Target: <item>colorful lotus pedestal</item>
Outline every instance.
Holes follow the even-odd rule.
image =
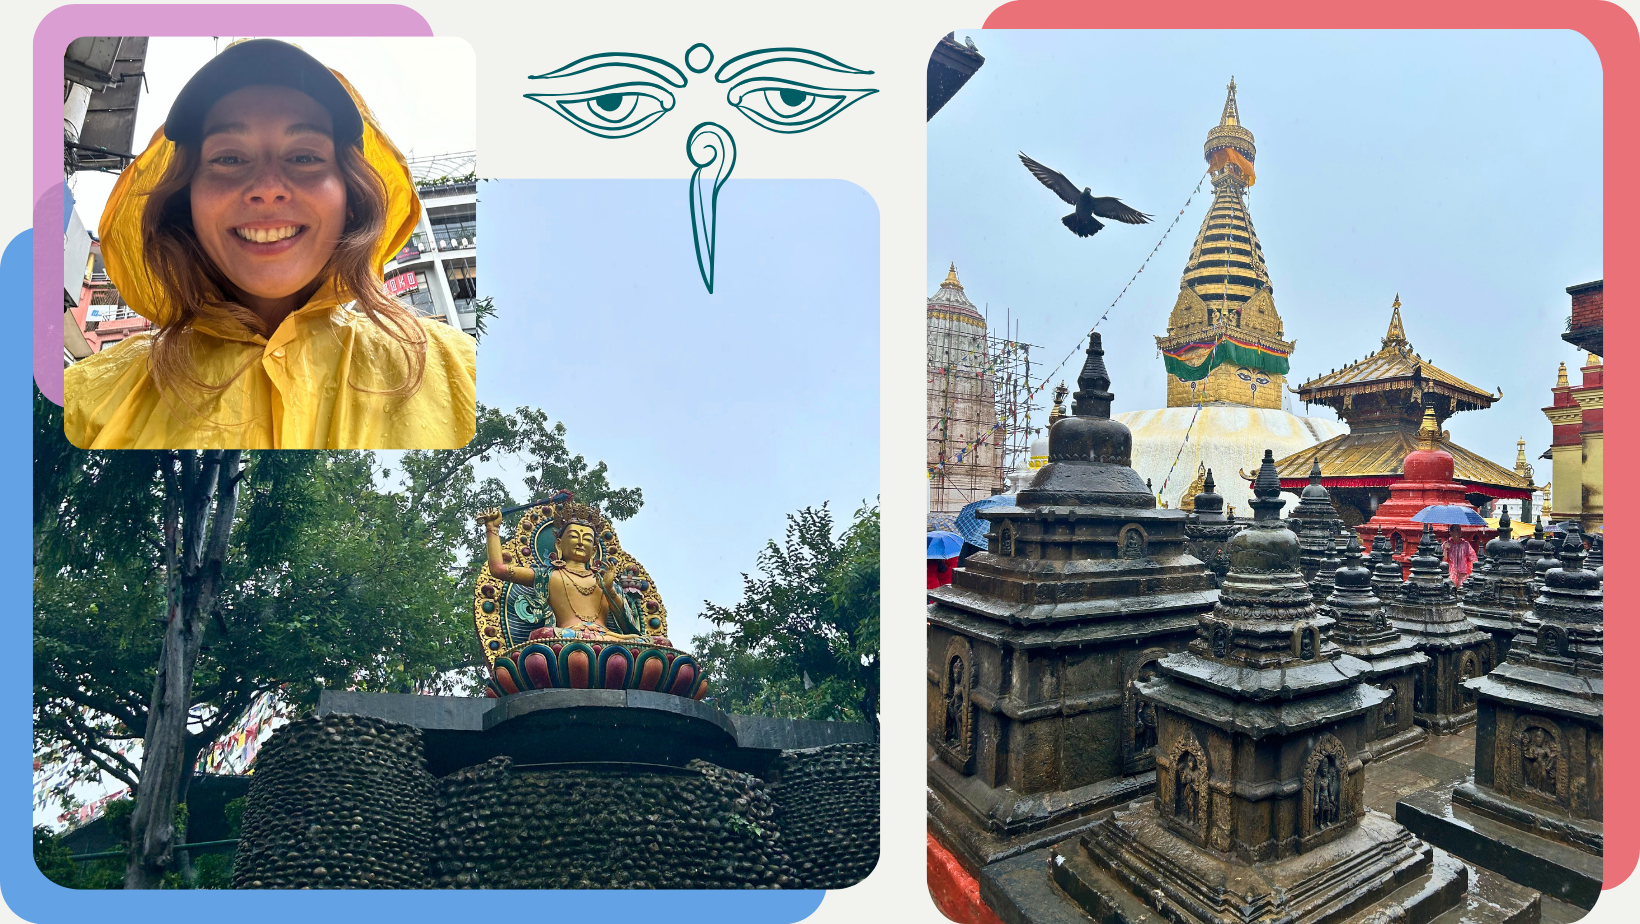
[[[658,692],[698,700],[705,696],[709,686],[696,659],[674,646],[667,634],[666,610],[651,576],[622,546],[611,524],[594,509],[574,502],[569,492],[557,492],[547,501],[528,506],[511,539],[498,545],[499,510],[481,516],[490,531],[490,567],[480,573],[475,593],[475,628],[491,672],[485,695],[496,698],[534,689],[626,689]]]
[[[486,696],[497,697],[529,690],[554,689],[633,689],[666,693],[698,700],[706,695],[708,685],[694,657],[671,646],[670,640],[663,636],[634,640],[615,641],[569,629],[543,628],[534,631],[526,643],[504,650],[492,663],[492,679],[486,685]]]

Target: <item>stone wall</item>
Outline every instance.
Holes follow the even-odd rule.
[[[790,884],[790,870],[773,821],[774,810],[767,785],[759,779],[697,760],[680,769],[619,765],[575,767],[514,767],[507,756],[441,778],[431,886],[442,888],[771,888]]]
[[[333,715],[295,720],[271,737],[259,755],[249,791],[234,867],[235,888],[424,888],[431,846],[426,835],[432,825],[435,799],[433,778],[427,771],[419,729],[360,716]]]
[[[848,744],[782,752],[772,771],[776,808],[775,821],[794,872],[794,887],[816,889],[846,888],[864,879],[876,865],[879,852],[880,820],[879,749],[876,744]]]
[[[844,744],[779,752],[763,778],[697,759],[680,766],[615,761],[520,765],[504,755],[436,778],[428,772],[422,733],[415,727],[363,716],[333,714],[294,721],[268,740],[252,778],[233,878],[236,888],[839,888],[863,879],[877,863],[879,821],[878,745]]]

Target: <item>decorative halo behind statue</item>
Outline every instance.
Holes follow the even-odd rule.
[[[613,526],[594,508],[574,501],[569,492],[555,492],[547,501],[530,506],[499,550],[504,573],[530,576],[512,582],[484,568],[478,577],[474,608],[475,628],[491,673],[486,695],[500,696],[533,689],[558,688],[642,689],[701,699],[708,685],[691,655],[673,647],[668,635],[665,608],[652,577],[621,545]],[[588,625],[582,612],[555,614],[551,600],[555,593],[564,610],[603,597],[606,626]],[[589,561],[566,561],[562,542],[566,529],[592,539]],[[566,572],[553,592],[554,572]],[[481,522],[499,512],[481,515]]]

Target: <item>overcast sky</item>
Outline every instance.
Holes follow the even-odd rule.
[[[644,489],[643,510],[617,527],[623,545],[651,574],[667,605],[671,637],[683,646],[712,626],[697,619],[704,600],[732,607],[765,542],[783,538],[787,513],[828,502],[840,529],[879,493],[879,244],[877,207],[865,190],[843,181],[730,179],[719,196],[716,294],[706,293],[697,270],[684,180],[484,182],[478,188],[484,267],[479,294],[494,297],[498,313],[479,347],[479,400],[496,407],[534,406],[566,425],[570,451],[607,463],[613,485]],[[500,475],[522,500],[522,467],[479,464],[479,475]]]
[[[351,81],[390,137],[408,157],[471,151],[476,147],[476,70],[471,46],[454,38],[337,38],[303,37],[288,39]],[[236,37],[151,37],[144,69],[147,87],[138,104],[134,147],[139,154],[164,121],[172,102],[190,77],[221,48],[226,48]],[[117,176],[85,170],[69,180],[84,226],[94,231]]]
[[[1150,252],[1205,170],[1201,145],[1221,114],[1229,78],[1235,76],[1241,120],[1256,136],[1257,178],[1248,206],[1272,276],[1275,303],[1296,346],[1288,382],[1293,385],[1378,350],[1397,292],[1412,346],[1436,365],[1489,391],[1501,386],[1506,397],[1488,410],[1454,415],[1448,426],[1457,442],[1511,468],[1520,436],[1534,459],[1551,440],[1545,416],[1558,361],[1581,367],[1583,355],[1558,338],[1571,305],[1566,286],[1602,278],[1601,68],[1591,45],[1573,32],[1295,32],[1186,32],[977,31],[969,33],[987,62],[930,124],[927,292],[932,295],[954,259],[969,296],[997,318],[1009,307],[1039,369],[1058,363],[1108,306]],[[1154,344],[1178,293],[1180,274],[1213,192],[1205,183],[1150,264],[1101,327],[1117,413],[1165,406],[1164,370]],[[1076,182],[1156,216],[1152,226],[1110,224],[1093,239],[1076,239],[1058,221],[1069,209],[1019,165],[1021,150]],[[1073,386],[1079,358],[1056,375]]]

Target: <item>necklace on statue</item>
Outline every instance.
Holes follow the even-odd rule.
[[[584,573],[578,573],[572,570],[566,565],[563,569],[567,579],[567,583],[583,596],[591,595],[597,588],[597,579],[590,570]],[[586,581],[585,585],[581,581]]]

